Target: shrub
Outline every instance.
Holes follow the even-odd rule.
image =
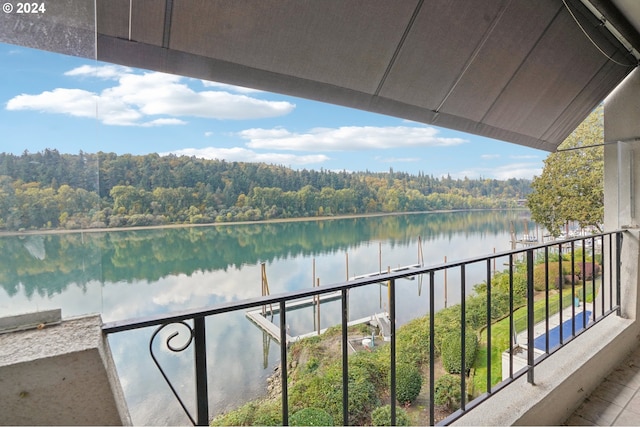
[[[422,377],[419,370],[415,366],[404,363],[396,365],[396,397],[399,403],[405,405],[403,404],[413,403],[419,394],[422,386]]]
[[[513,292],[514,304],[518,305],[518,304],[522,303],[526,300],[527,290],[527,278],[525,272],[516,271],[518,272],[514,272],[513,281]]]
[[[289,419],[289,424],[297,426],[333,426],[333,418],[324,410],[317,408],[313,408],[305,408],[293,414]]]
[[[373,384],[378,389],[382,389],[388,385],[388,380],[390,361],[389,345],[383,348],[379,348],[375,351],[371,352],[360,352],[349,357],[349,370],[360,377]]]
[[[376,408],[371,414],[372,424],[374,426],[390,426],[394,425],[401,426],[409,426],[410,422],[409,418],[406,412],[401,408],[396,407],[396,417],[395,424],[391,423],[391,405],[386,405],[381,407]]]
[[[330,363],[326,368],[320,367],[311,375],[303,375],[289,388],[289,404],[293,411],[309,407],[321,409],[327,412],[333,418],[333,423],[337,425],[342,424],[342,369],[341,360]],[[369,421],[369,417],[373,408],[379,405],[378,392],[376,385],[380,378],[386,377],[375,351],[374,353],[361,352],[349,357],[349,425],[361,425]]]
[[[509,297],[508,293],[494,292],[491,299],[491,316],[492,320],[496,320],[501,318],[509,313]]]
[[[486,289],[481,294],[469,296],[466,300],[466,322],[472,329],[476,329],[486,324],[486,315],[487,311],[486,306]],[[459,326],[457,328],[451,331],[445,337],[460,329]],[[458,320],[457,325],[460,324]]]
[[[460,331],[448,335],[443,339],[442,346],[442,360],[444,368],[450,373],[461,373],[462,361],[461,356],[462,352],[461,345],[461,338]],[[473,364],[475,360],[478,344],[478,339],[474,332],[468,332],[465,337],[465,367],[467,371]]]
[[[372,409],[380,404],[375,386],[370,382],[349,381],[349,394],[348,398],[349,404],[349,425],[363,425],[367,423]],[[340,409],[340,421],[338,425],[342,425],[342,412]],[[342,401],[340,396],[339,402],[340,406]]]
[[[275,402],[270,402],[266,404],[259,405],[256,410],[254,416],[253,425],[274,426],[282,425],[282,413],[281,404],[280,400]]]
[[[592,262],[588,261],[584,263],[581,262],[575,266],[575,273],[583,280],[590,280],[594,278],[599,276],[601,272],[601,268],[598,263],[592,264]]]
[[[407,363],[418,366],[429,362],[429,347],[430,343],[429,332],[429,317],[425,316],[410,321],[398,329],[396,342],[397,348],[396,352],[400,362]]]
[[[221,415],[212,420],[210,424],[212,426],[234,426],[251,425],[255,424],[255,420],[256,414],[260,409],[261,404],[257,402],[250,402],[226,414]]]
[[[435,337],[445,337],[460,330],[461,308],[460,304],[456,304],[447,308],[440,310],[435,317],[434,321],[435,325]],[[443,339],[435,339],[435,347],[436,353],[440,355],[442,354],[442,347]]]
[[[534,265],[534,290],[539,292],[546,290],[545,267],[545,263]],[[559,268],[559,262],[549,262],[548,265],[549,270],[548,273],[548,279],[549,289],[557,288],[560,279]],[[565,270],[564,263],[563,265],[563,270]]]
[[[459,408],[461,399],[461,382],[459,376],[449,374],[445,374],[436,380],[434,387],[434,404],[444,406],[451,410],[455,410]]]

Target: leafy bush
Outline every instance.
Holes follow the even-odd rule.
[[[581,280],[590,280],[596,277],[600,276],[601,271],[601,267],[598,263],[592,264],[592,261],[586,261],[584,264],[581,262],[575,265],[575,273],[579,276]]]
[[[465,312],[467,325],[472,329],[476,329],[486,324],[486,290],[479,295],[474,295],[466,298],[466,310]],[[455,329],[459,331],[459,327]],[[444,336],[451,335],[448,334]]]
[[[491,300],[491,317],[492,321],[500,319],[509,314],[509,295],[504,293],[493,293]]]
[[[534,289],[539,292],[546,290],[545,269],[545,263],[534,265]],[[559,262],[548,262],[548,279],[549,289],[557,289],[560,282],[560,269]],[[567,272],[566,267],[566,263],[563,263],[563,277]]]
[[[419,366],[423,364],[429,363],[429,348],[430,344],[429,331],[429,315],[412,320],[400,327],[398,330],[396,341],[398,362],[407,363],[415,366]]]
[[[445,337],[460,330],[461,308],[460,303],[441,310],[440,310],[435,317],[434,321],[435,325],[435,336],[439,338],[435,340],[435,346],[436,354],[442,355],[442,344],[443,340],[439,337]]]
[[[218,416],[211,421],[210,426],[234,426],[249,425],[253,423],[254,415],[257,406],[255,402],[250,402],[226,414]]]
[[[325,411],[321,409],[308,407],[310,408],[305,408],[293,414],[289,419],[289,424],[296,426],[333,426],[333,418]]]
[[[461,373],[462,361],[461,356],[462,352],[461,345],[461,338],[460,331],[447,335],[442,343],[442,360],[444,368],[450,373]],[[465,366],[467,370],[472,366],[475,360],[478,344],[478,339],[476,334],[472,331],[466,333],[465,338]]]
[[[260,405],[256,410],[254,416],[253,425],[272,426],[277,426],[282,425],[282,410],[281,403],[278,399],[278,401],[272,402],[265,404]]]
[[[349,357],[349,370],[362,376],[368,381],[372,383],[378,389],[384,389],[388,384],[388,379],[390,367],[390,346],[385,346],[372,352],[359,352]]]
[[[422,377],[419,370],[415,366],[404,363],[396,365],[396,397],[399,403],[402,404],[413,403],[419,394],[422,386]]]
[[[233,426],[256,425],[275,426],[282,425],[282,414],[280,401],[263,403],[261,402],[250,402],[233,411],[215,418],[210,424],[212,426]]]
[[[514,303],[516,306],[525,301],[527,290],[527,278],[525,264],[514,260],[515,265],[513,271],[513,293]],[[510,290],[509,275],[509,270],[496,272],[492,279],[492,290],[493,294],[503,294],[508,295]]]
[[[461,398],[461,382],[459,376],[449,374],[445,374],[435,381],[434,390],[434,404],[444,406],[451,410],[459,409]]]
[[[313,375],[303,375],[289,388],[289,403],[292,411],[310,407],[321,409],[327,412],[333,418],[333,424],[338,425],[342,424],[342,369],[341,360],[331,362],[328,366],[320,366]],[[349,404],[349,425],[361,425],[368,422],[372,409],[379,404],[378,394],[379,390],[380,378],[386,379],[387,375],[383,365],[384,357],[377,356],[378,350],[371,353],[365,352],[357,353],[349,358],[349,392],[348,396]]]
[[[348,398],[349,404],[349,425],[366,425],[369,421],[370,414],[374,408],[377,407],[380,403],[377,392],[372,382],[349,381],[349,394]],[[342,425],[342,410],[339,411],[340,421],[337,425]],[[341,398],[339,401],[341,407]]]
[[[394,425],[401,426],[409,426],[410,422],[409,418],[406,412],[401,408],[396,407],[396,417],[395,424],[391,423],[391,405],[386,405],[381,407],[376,408],[371,414],[372,424],[374,426],[390,426]]]

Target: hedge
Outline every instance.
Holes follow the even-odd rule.
[[[462,365],[461,356],[462,351],[461,346],[461,338],[460,331],[456,333],[451,333],[444,338],[442,344],[442,360],[444,368],[450,373],[460,373]],[[474,331],[470,331],[466,333],[465,340],[465,366],[467,370],[472,367],[475,360],[478,344],[478,338]]]

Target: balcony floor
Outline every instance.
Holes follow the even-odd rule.
[[[564,424],[571,426],[584,425],[582,426],[640,425],[640,347],[638,347],[625,361],[611,372],[591,395],[580,405],[576,411]]]

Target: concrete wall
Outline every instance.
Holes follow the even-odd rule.
[[[95,315],[61,321],[58,325],[43,324],[43,327],[0,334],[0,425],[130,425],[131,423],[108,344],[102,333],[100,316]]]

